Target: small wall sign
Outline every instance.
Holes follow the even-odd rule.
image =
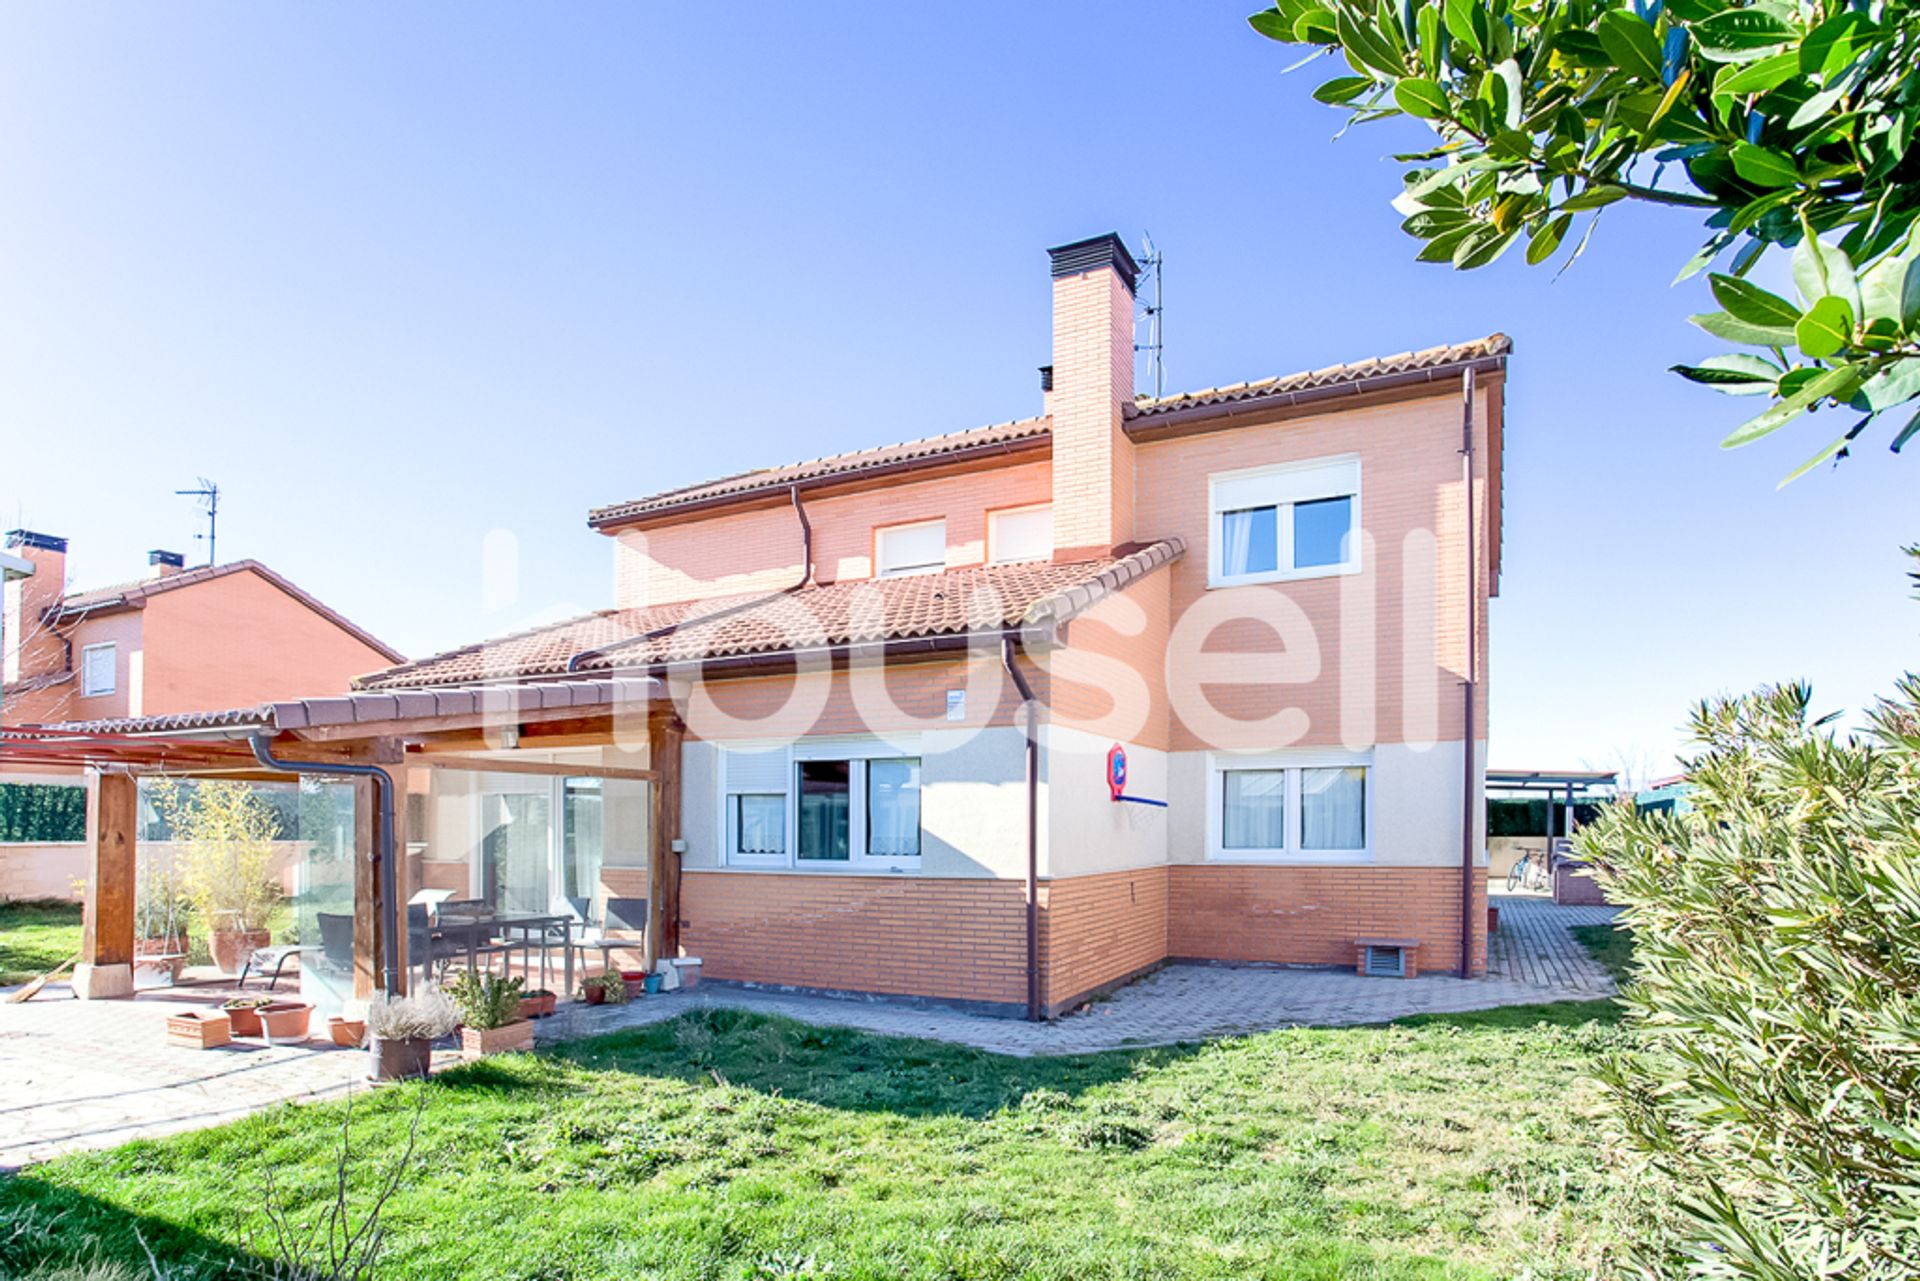
[[[1127,778],[1127,756],[1124,747],[1116,742],[1110,749],[1107,755],[1107,777],[1112,801],[1118,802],[1123,799]]]

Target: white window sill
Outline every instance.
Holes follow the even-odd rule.
[[[797,860],[791,863],[752,863],[730,862],[718,870],[788,874],[840,876],[850,875],[879,876],[894,875],[918,875],[922,870],[917,860],[878,860],[860,861]]]
[[[1320,566],[1298,569],[1279,570],[1236,576],[1211,575],[1208,584],[1209,589],[1288,582],[1295,582],[1352,575],[1361,572],[1361,566],[1357,561],[1335,566]]]
[[[1311,866],[1315,865],[1338,866],[1371,865],[1375,861],[1371,851],[1255,851],[1215,850],[1208,853],[1208,861],[1220,863],[1274,865],[1279,866]]]

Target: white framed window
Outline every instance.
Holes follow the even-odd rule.
[[[1209,478],[1209,586],[1222,586],[1281,581],[1357,572],[1360,567],[1359,544],[1361,489],[1360,461],[1356,454],[1217,474]]]
[[[1223,860],[1321,862],[1370,862],[1374,782],[1370,755],[1302,750],[1266,755],[1213,754],[1209,761],[1208,857]]]
[[[944,518],[875,529],[875,572],[878,577],[898,576],[939,572],[946,567],[946,524]]]
[[[81,661],[81,696],[112,695],[116,691],[117,643],[109,642],[83,646]]]
[[[992,511],[988,517],[988,562],[996,564],[1051,560],[1053,553],[1053,526],[1050,503]]]
[[[740,867],[811,869],[915,870],[921,851],[921,758],[902,754],[902,747],[871,741],[826,740],[784,748],[724,747],[721,800],[727,864]]]

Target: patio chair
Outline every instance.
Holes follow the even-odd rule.
[[[267,974],[267,966],[273,966],[266,990],[274,991],[288,961],[315,949],[302,945],[278,945],[254,950],[245,961],[236,982],[236,987],[243,989],[249,976],[254,973]]]
[[[605,900],[600,922],[572,941],[572,946],[579,954],[584,967],[587,952],[599,951],[603,970],[611,968],[611,953],[623,950],[645,953],[649,899],[609,897]],[[637,931],[640,937],[609,937],[608,930]]]
[[[317,923],[321,939],[321,960],[324,968],[335,973],[346,973],[352,971],[353,959],[354,918],[351,913],[317,913]]]
[[[523,969],[531,971],[531,940],[523,938],[490,936],[463,949],[467,956],[470,968],[491,969],[491,957],[502,957],[503,971],[510,974],[513,954],[517,950],[525,954]],[[481,923],[498,914],[496,908],[482,899],[446,899],[439,904],[435,916],[437,920],[455,919]]]

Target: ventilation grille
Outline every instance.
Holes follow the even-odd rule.
[[[1365,951],[1365,971],[1368,976],[1383,977],[1404,977],[1406,972],[1404,949],[1396,946],[1382,946],[1368,945]]]

